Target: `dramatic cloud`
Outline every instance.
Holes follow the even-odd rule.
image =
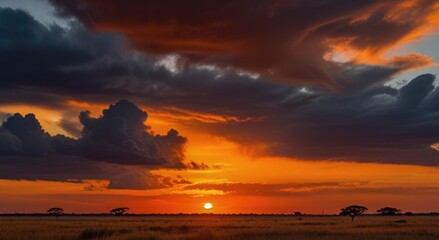
[[[144,124],[148,114],[129,101],[121,100],[103,111],[103,115],[97,118],[90,117],[90,113],[86,111],[80,114],[80,120],[83,126],[82,135],[78,140],[61,135],[51,136],[43,130],[40,124],[33,114],[24,115],[16,114],[8,118],[0,128],[0,164],[2,168],[0,177],[5,178],[52,180],[85,179],[108,179],[111,175],[109,188],[139,188],[150,188],[152,176],[147,170],[153,168],[184,168],[184,150],[187,139],[179,135],[177,131],[172,129],[164,136],[150,134]]]
[[[335,94],[307,91],[302,94],[313,96],[309,98],[298,107],[283,106],[290,109],[280,114],[268,116],[261,120],[249,123],[213,124],[207,127],[233,139],[234,141],[266,145],[266,154],[272,155],[289,156],[306,159],[336,159],[377,162],[435,165],[439,165],[439,155],[430,145],[439,142],[439,136],[435,130],[439,128],[439,108],[437,108],[439,89],[432,84],[436,77],[430,74],[424,74],[412,80],[406,85],[399,89],[386,86],[381,86],[350,94]]]
[[[64,103],[65,98],[74,95],[78,97],[82,95],[86,98],[104,90],[116,98],[111,101],[118,100],[118,92],[124,90],[116,90],[122,79],[126,79],[125,86],[129,86],[129,80],[135,77],[135,72],[140,70],[138,64],[130,64],[135,58],[134,53],[125,55],[124,43],[119,35],[110,33],[98,34],[93,34],[86,31],[78,24],[72,23],[69,29],[64,29],[56,25],[47,27],[33,19],[30,15],[20,10],[14,10],[0,7],[0,28],[2,32],[0,39],[0,69],[1,99],[4,104],[9,103],[32,102],[36,104],[55,106]],[[141,87],[138,85],[130,87]],[[127,88],[125,92],[130,92]]]
[[[118,99],[129,98],[139,104],[173,112],[181,112],[220,117],[200,120],[181,121],[181,124],[196,122],[198,128],[232,140],[240,144],[263,146],[263,154],[309,159],[332,159],[339,160],[430,165],[438,165],[438,153],[430,146],[439,142],[436,130],[438,126],[438,90],[433,83],[435,77],[430,74],[422,75],[410,81],[402,88],[386,86],[387,81],[405,69],[418,67],[432,61],[427,57],[417,54],[391,58],[384,64],[346,63],[326,62],[338,69],[330,80],[337,84],[337,91],[307,85],[295,86],[268,80],[251,73],[209,65],[204,61],[179,64],[188,57],[182,52],[162,58],[139,52],[128,46],[120,34],[103,32],[90,32],[79,24],[74,22],[68,30],[55,26],[47,27],[36,21],[25,12],[8,9],[0,9],[0,26],[4,34],[0,34],[0,104],[17,103],[34,104],[64,109],[69,107],[69,100],[104,103],[112,102]],[[0,133],[2,143],[1,152],[9,155],[26,154],[30,156],[44,156],[48,154],[61,153],[109,163],[169,167],[181,167],[182,151],[185,140],[172,130],[166,136],[154,136],[145,132],[141,121],[147,116],[140,111],[133,110],[128,103],[120,103],[122,107],[112,107],[104,112],[102,117],[94,118],[85,112],[81,114],[80,126],[67,115],[59,124],[79,140],[59,136],[51,137],[32,122],[32,116],[15,116],[16,122],[35,130],[25,138],[32,139],[26,143],[19,138],[21,133],[3,129]],[[344,32],[335,34],[347,37],[346,29],[318,25],[318,32]],[[366,24],[372,15],[366,15],[348,24]],[[341,9],[339,13],[356,11],[358,3],[342,5],[353,9]],[[330,24],[340,24],[354,16],[348,16],[342,20],[333,20]],[[361,46],[368,47],[367,43],[350,43],[357,48]],[[315,4],[299,3],[313,10]],[[329,14],[333,8],[329,6],[318,10],[327,9]],[[280,11],[282,17],[290,11]],[[300,69],[308,71],[306,67],[299,64]],[[381,7],[390,11],[386,3]],[[271,36],[258,32],[257,36]],[[311,61],[319,68],[319,61]],[[82,126],[84,135],[78,134]],[[382,48],[389,45],[384,40]],[[367,10],[368,1],[363,1]],[[189,164],[185,167],[198,168]],[[275,9],[282,10],[282,4]],[[71,1],[73,7],[78,2]]]
[[[115,163],[125,165],[135,165],[183,168],[184,152],[184,146],[187,139],[179,135],[177,131],[172,129],[165,135],[151,135],[144,124],[148,115],[134,104],[125,100],[121,100],[103,111],[103,115],[98,118],[91,118],[89,112],[85,111],[80,114],[80,121],[83,125],[82,136],[78,140],[59,135],[53,137],[44,131],[33,114],[29,114],[25,116],[18,114],[8,118],[1,126],[3,139],[7,146],[2,155],[21,155],[37,157],[51,155],[68,155],[82,157],[92,160]],[[20,147],[13,152],[15,145]]]
[[[438,23],[436,16],[439,6],[437,1],[426,0],[410,1],[392,0],[388,1],[368,0],[355,1],[341,0],[311,1],[303,0],[292,1],[284,0],[261,1],[247,0],[227,2],[219,1],[214,2],[195,0],[183,1],[175,0],[153,1],[141,1],[133,0],[128,3],[114,0],[77,0],[73,1],[51,0],[58,8],[59,14],[63,16],[75,16],[93,30],[102,31],[116,31],[124,34],[141,50],[156,54],[179,54],[192,63],[212,64],[223,67],[232,67],[258,73],[266,77],[304,83],[310,83],[333,86],[337,85],[334,80],[340,72],[340,66],[325,57],[339,51],[350,52],[355,61],[375,58],[374,61],[379,61],[382,53],[397,44],[417,37],[424,31]],[[421,61],[417,67],[432,63]]]
[[[82,149],[81,153],[89,158],[104,161],[134,165],[143,165],[177,167],[183,167],[182,161],[184,160],[184,146],[187,139],[179,135],[177,131],[172,129],[164,136],[158,135],[154,136],[148,133],[144,123],[147,118],[147,113],[141,110],[135,105],[125,100],[122,100],[115,104],[104,110],[102,117],[96,118],[91,118],[89,112],[82,112],[80,116],[80,121],[84,127],[83,130],[83,137],[79,139]]]
[[[90,33],[80,25],[73,23],[70,29],[63,29],[57,26],[47,27],[39,23],[27,14],[19,10],[3,9],[0,13],[2,28],[5,33],[1,35],[0,56],[0,83],[4,87],[0,89],[2,104],[19,102],[61,107],[67,100],[88,101],[96,101],[106,103],[129,97],[147,105],[158,106],[176,106],[200,112],[208,111],[214,114],[230,115],[231,107],[242,105],[240,111],[232,111],[233,115],[242,115],[244,119],[250,116],[241,110],[257,112],[263,107],[281,101],[298,89],[285,84],[273,83],[264,78],[258,78],[253,75],[219,68],[209,65],[193,65],[179,66],[180,57],[157,58],[143,54],[129,48],[121,36],[113,33]],[[386,81],[396,74],[421,62],[425,63],[430,60],[418,55],[409,55],[409,57],[399,57],[394,59],[387,65],[376,65],[358,64],[351,62],[340,64],[330,63],[340,70],[330,80],[346,92],[376,85]],[[252,104],[254,98],[262,98],[266,102],[256,108],[248,109],[246,105]],[[241,96],[248,96],[245,100]]]

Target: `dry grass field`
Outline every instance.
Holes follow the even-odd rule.
[[[318,217],[304,216],[301,221],[298,217],[290,216],[231,216],[201,215],[199,216],[152,216],[94,217],[62,216],[58,221],[51,217],[0,217],[0,240],[44,240],[48,239],[73,240],[100,239],[153,240],[165,239],[198,240],[216,239],[221,240],[258,240],[289,239],[308,240],[312,239],[325,240],[353,240],[370,239],[403,240],[439,240],[439,216],[395,216],[389,217],[367,216],[360,216],[352,223],[348,217],[335,216],[331,217]]]

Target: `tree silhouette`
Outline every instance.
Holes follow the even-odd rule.
[[[355,217],[362,214],[368,210],[366,207],[358,205],[352,205],[345,208],[342,208],[340,212],[340,215],[345,216],[350,216],[353,222]]]
[[[413,212],[409,212],[411,211],[407,212],[404,214],[407,216],[413,216],[414,215]]]
[[[126,214],[126,212],[130,209],[126,207],[122,207],[120,208],[115,208],[110,211],[110,214],[117,215],[121,215]]]
[[[400,209],[389,207],[385,207],[383,208],[382,208],[376,211],[380,214],[383,215],[393,215],[398,214],[402,211]]]
[[[60,215],[63,213],[63,209],[61,208],[51,208],[47,210],[48,213],[52,215],[56,216],[57,221],[59,216]]]
[[[301,216],[302,214],[303,213],[297,211],[293,213],[295,217],[296,216]]]

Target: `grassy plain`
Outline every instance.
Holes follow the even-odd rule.
[[[81,240],[88,239],[157,240],[161,239],[166,240],[176,239],[181,240],[207,240],[211,239],[224,240],[272,240],[276,239],[321,240],[359,240],[363,239],[382,240],[439,240],[439,216],[394,216],[390,217],[370,216],[360,216],[352,223],[349,217],[335,216],[316,217],[310,216],[303,216],[301,221],[298,217],[290,216],[222,216],[216,215],[180,216],[125,216],[121,217],[103,216],[61,216],[58,221],[53,217],[26,217],[22,216],[6,217],[0,217],[0,240]]]

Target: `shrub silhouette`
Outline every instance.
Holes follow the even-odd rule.
[[[386,207],[382,208],[376,211],[380,214],[383,215],[393,215],[398,214],[402,211],[401,210],[396,208],[390,207]]]
[[[130,208],[125,207],[121,207],[119,208],[115,208],[110,211],[110,214],[117,215],[121,215],[126,214],[129,209]]]
[[[340,212],[340,215],[345,216],[350,216],[353,222],[355,217],[362,214],[368,210],[366,207],[358,205],[352,205],[345,208],[342,208]]]

